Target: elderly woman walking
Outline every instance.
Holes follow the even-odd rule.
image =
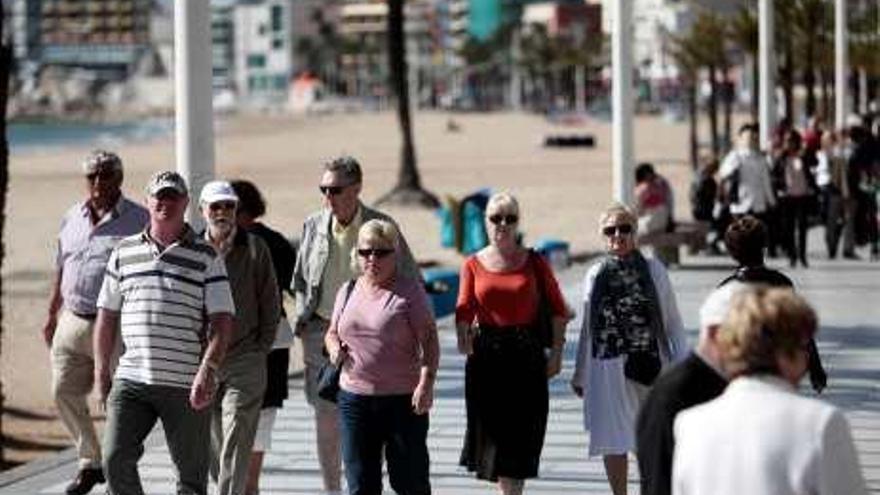
[[[429,459],[427,447],[428,414],[433,402],[433,390],[439,359],[439,348],[435,323],[421,280],[404,276],[395,269],[400,247],[398,230],[391,222],[375,219],[364,223],[359,231],[354,254],[361,276],[344,284],[338,293],[325,343],[331,362],[342,364],[338,402],[343,460],[350,495],[380,495],[382,491],[382,454],[386,458],[390,483],[396,493],[408,495],[429,495],[431,491],[429,479]]]
[[[615,495],[625,495],[627,479],[627,453],[635,451],[634,428],[640,404],[663,367],[686,355],[684,331],[674,295],[666,270],[658,260],[642,257],[635,244],[636,215],[624,205],[613,205],[600,216],[600,230],[606,241],[607,255],[588,270],[585,280],[583,322],[578,347],[576,367],[571,384],[576,394],[584,399],[585,428],[590,432],[589,455],[602,455],[610,485]]]
[[[459,351],[467,356],[465,387],[467,414],[467,429],[460,463],[482,479],[496,482],[504,495],[522,493],[525,479],[536,477],[545,434],[548,410],[548,379],[560,372],[565,323],[569,320],[569,313],[551,269],[541,257],[517,243],[517,233],[520,215],[517,201],[508,193],[497,193],[489,199],[486,210],[486,224],[491,244],[466,260],[461,270],[461,282],[456,311]]]
[[[724,393],[715,400],[681,412],[675,420],[674,430],[676,446],[673,463],[672,487],[675,495],[705,494],[722,495],[732,494],[815,495],[847,494],[858,495],[867,493],[848,423],[841,409],[816,399],[798,395],[797,388],[808,368],[808,346],[817,329],[817,317],[806,301],[790,289],[752,286],[735,295],[717,338],[722,365],[727,374],[734,377]]]

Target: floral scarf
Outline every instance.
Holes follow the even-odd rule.
[[[604,260],[597,276],[590,298],[590,327],[592,338],[592,356],[601,359],[610,359],[636,352],[648,352],[655,355],[659,355],[658,343],[664,335],[663,321],[658,298],[647,262],[639,251],[635,251],[623,258],[609,257]]]

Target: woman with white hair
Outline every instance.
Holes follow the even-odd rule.
[[[342,366],[338,404],[343,460],[349,493],[353,495],[378,495],[382,493],[382,457],[384,452],[391,486],[398,494],[427,495],[431,493],[429,478],[429,460],[427,446],[428,414],[433,402],[433,390],[439,359],[439,347],[433,314],[421,280],[402,276],[395,267],[400,245],[397,228],[388,221],[375,219],[365,222],[360,228],[353,256],[360,276],[342,286],[337,296],[325,342],[330,361]]]
[[[607,255],[588,270],[585,278],[583,319],[574,374],[571,383],[574,392],[584,399],[585,428],[590,432],[589,456],[602,455],[607,476],[614,495],[625,495],[627,481],[627,453],[635,451],[635,424],[640,405],[662,368],[686,355],[684,331],[674,294],[663,264],[655,259],[643,257],[635,245],[637,218],[630,209],[622,205],[613,205],[600,216],[600,230],[606,241]]]
[[[842,411],[820,400],[799,395],[796,389],[809,368],[808,348],[818,328],[817,316],[807,302],[788,288],[774,288],[767,286],[750,286],[735,295],[730,309],[716,337],[724,372],[733,378],[725,392],[715,400],[681,412],[674,422],[675,448],[672,471],[672,488],[675,495],[707,494],[802,495],[867,494],[848,422]]]
[[[517,235],[520,213],[517,201],[509,193],[497,193],[488,200],[485,219],[490,244],[466,260],[461,269],[460,288],[456,309],[456,321],[459,351],[468,356],[465,374],[467,429],[460,463],[480,479],[496,481],[502,494],[522,494],[525,479],[537,477],[548,412],[548,380],[560,372],[565,327],[569,313],[550,267],[539,255],[519,245]]]

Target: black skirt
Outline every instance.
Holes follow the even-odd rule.
[[[267,383],[262,408],[281,408],[284,400],[288,398],[288,370],[289,366],[290,352],[288,348],[274,349],[267,354],[266,362],[267,374]]]
[[[467,414],[467,428],[460,463],[480,479],[495,481],[500,477],[523,479],[537,477],[546,428],[548,412],[548,385],[544,350],[534,331],[524,328],[481,328],[474,342],[473,354],[466,360],[465,391]]]

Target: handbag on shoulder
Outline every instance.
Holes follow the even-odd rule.
[[[317,395],[321,398],[330,402],[337,402],[338,395],[340,388],[340,381],[342,364],[336,365],[329,360],[329,356],[325,347],[323,351],[324,356],[328,358],[320,367],[317,374]],[[346,288],[346,293],[342,308],[336,320],[338,322],[349,300],[355,286],[356,280],[350,280]]]

